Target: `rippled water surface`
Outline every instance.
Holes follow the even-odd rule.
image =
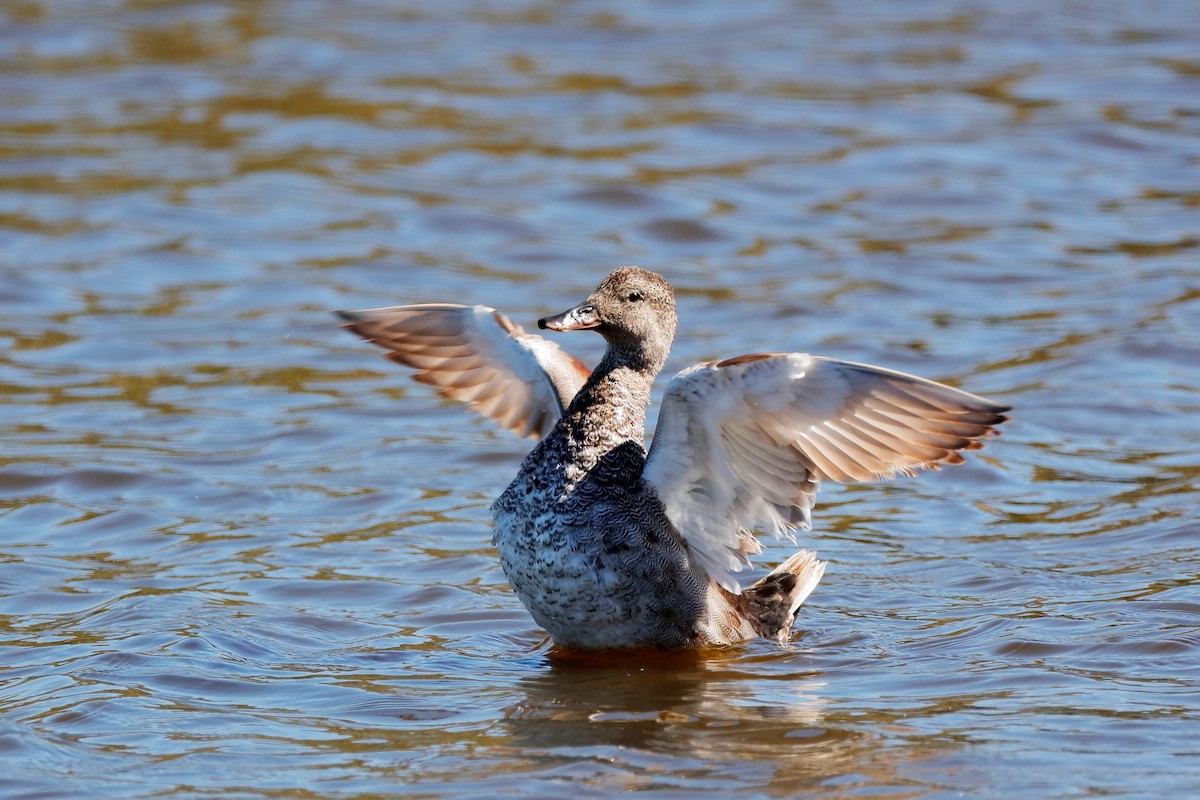
[[[0,11],[0,786],[3,797],[605,796],[632,790],[663,797],[1188,796],[1200,789],[1200,416],[1200,9],[1193,0],[1089,3],[999,2],[263,2],[13,0]],[[826,487],[807,544],[832,563],[786,649],[764,642],[683,657],[579,663],[559,660],[508,588],[489,544],[489,507],[529,447],[435,396],[336,326],[329,310],[435,300],[494,304],[523,324],[577,302],[610,267],[628,262],[663,271],[678,288],[682,323],[669,374],[698,360],[766,349],[807,351],[919,372],[1017,406],[1005,435],[961,467],[880,486]],[[599,338],[577,333],[558,340],[584,360],[599,354]],[[763,567],[790,555],[792,545],[768,540]]]

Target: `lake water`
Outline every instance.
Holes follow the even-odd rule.
[[[171,2],[167,0],[12,0],[0,12],[0,796],[33,797],[603,797],[636,790],[655,797],[1180,797],[1200,792],[1200,13],[1196,2],[818,2]],[[825,487],[805,544],[831,563],[785,648],[766,642],[665,658],[562,661],[513,596],[489,547],[489,508],[530,446],[445,402],[337,326],[330,310],[426,301],[487,302],[525,325],[577,302],[611,267],[631,262],[665,273],[679,291],[681,329],[667,374],[702,359],[789,349],[880,364],[954,383],[1016,407],[1005,434],[959,467],[879,486]],[[599,355],[599,337],[568,333],[557,340],[586,361]],[[768,538],[760,567],[776,564],[795,548]]]

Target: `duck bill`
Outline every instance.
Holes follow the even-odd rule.
[[[560,314],[546,317],[538,320],[538,329],[550,329],[558,331],[566,331],[595,328],[601,324],[595,306],[589,303],[585,303]]]

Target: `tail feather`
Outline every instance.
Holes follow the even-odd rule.
[[[818,559],[814,551],[802,550],[791,557],[768,575],[744,591],[742,597],[749,606],[750,620],[759,636],[777,639],[782,642],[787,641],[800,606],[816,587],[824,573],[827,563]]]

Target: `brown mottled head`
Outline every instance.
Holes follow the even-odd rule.
[[[611,353],[635,368],[656,373],[661,369],[667,358],[677,325],[674,295],[671,285],[659,274],[634,266],[623,266],[610,273],[583,303],[565,312],[538,320],[539,328],[563,331],[585,329],[594,329],[606,339]]]

